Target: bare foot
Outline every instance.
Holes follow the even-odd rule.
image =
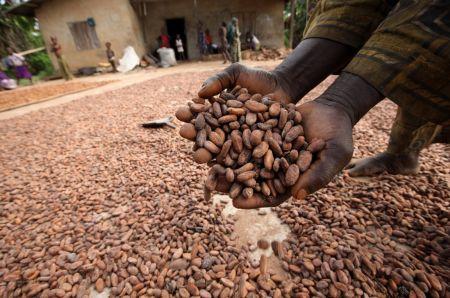
[[[364,176],[371,176],[379,174],[383,172],[387,172],[391,174],[398,174],[409,175],[418,173],[419,167],[418,155],[414,154],[404,155],[396,155],[384,152],[374,156],[360,159],[355,159],[350,162],[346,168],[349,175],[353,177]]]

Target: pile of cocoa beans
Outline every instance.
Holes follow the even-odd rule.
[[[198,163],[208,163],[211,167],[205,183],[206,189],[210,191],[215,190],[220,179],[225,179],[229,185],[229,194],[231,198],[236,198],[241,195],[245,198],[249,198],[258,193],[265,199],[270,200],[281,194],[288,194],[289,189],[296,183],[302,173],[308,169],[314,158],[313,154],[321,150],[326,143],[320,139],[313,140],[309,143],[305,140],[301,114],[292,103],[286,105],[274,100],[271,95],[250,94],[246,88],[237,86],[231,90],[224,91],[217,97],[213,97],[207,100],[200,98],[195,98],[185,106],[179,108],[176,113],[176,117],[181,121],[185,122],[179,132],[181,136],[194,142],[193,151],[193,158]]]

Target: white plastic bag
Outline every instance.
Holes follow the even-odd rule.
[[[171,48],[161,48],[157,50],[157,51],[160,57],[161,65],[162,67],[166,67],[173,66],[177,64],[174,50]]]
[[[140,59],[132,46],[127,46],[124,50],[124,54],[122,58],[119,61],[119,65],[117,68],[118,71],[123,73],[131,70],[135,68],[140,63]]]

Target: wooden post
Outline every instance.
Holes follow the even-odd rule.
[[[296,4],[296,0],[290,0],[291,4],[291,8],[290,25],[289,40],[290,48],[293,48],[294,30],[295,28],[295,18]]]

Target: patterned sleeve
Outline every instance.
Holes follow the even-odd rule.
[[[388,14],[395,1],[377,0],[319,0],[315,6],[307,25],[305,29],[304,39],[311,38],[324,38],[345,44],[353,47],[359,49]]]
[[[349,72],[360,76],[386,96],[407,110],[412,114],[436,123],[443,123],[450,120],[450,6],[448,0],[423,0],[419,1],[401,1],[389,14],[343,71]]]

